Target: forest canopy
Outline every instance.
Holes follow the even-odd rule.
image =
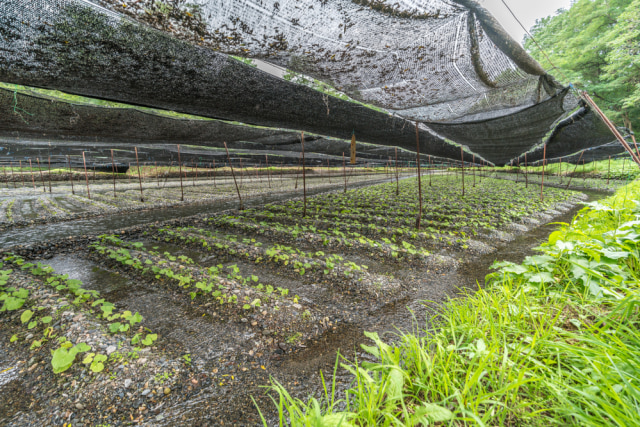
[[[640,0],[577,0],[566,10],[560,10],[557,15],[539,20],[530,32],[548,57],[546,57],[530,37],[525,37],[525,47],[550,73],[582,90],[586,90],[615,122],[636,129],[640,128]]]

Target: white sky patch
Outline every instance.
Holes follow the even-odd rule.
[[[562,8],[567,9],[571,6],[571,0],[504,0],[528,31],[535,24],[536,20],[545,17],[555,15],[557,10]],[[522,43],[525,32],[515,19],[512,16],[501,0],[476,0],[492,13],[494,17],[498,20],[509,34],[517,41]]]

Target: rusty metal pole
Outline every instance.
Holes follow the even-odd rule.
[[[112,148],[110,151],[111,152],[112,168],[113,187],[114,193],[114,198],[116,198],[117,197],[116,192],[116,171],[114,159],[113,150]]]
[[[52,193],[51,178],[51,158],[52,157],[48,156],[48,170],[49,192]]]
[[[525,152],[525,188],[528,188],[528,170],[527,159],[527,155]]]
[[[268,155],[265,155],[266,169],[267,167],[268,177],[267,175],[268,180],[269,188],[273,188],[271,186],[271,172],[268,163]]]
[[[25,183],[24,174],[22,170],[22,162],[20,159],[19,164],[20,173],[22,182],[22,188],[26,187],[25,186]]]
[[[474,169],[475,161],[475,155],[473,155],[472,165],[471,166],[473,177],[473,185],[474,189],[476,185],[475,176],[475,167]]]
[[[462,197],[464,197],[465,193],[465,188],[464,169],[464,155],[463,148],[461,145],[461,162],[462,160],[461,166],[462,186]]]
[[[415,122],[416,138],[416,145],[417,165],[418,179],[419,201],[419,211],[418,216],[416,220],[416,227],[419,231],[422,214],[422,193],[421,186],[420,153],[419,128],[417,121]]]
[[[39,170],[39,175],[40,173],[41,180],[43,187],[43,192],[47,193],[46,192],[46,186],[45,184],[43,175],[40,163],[39,158],[37,158],[37,162]]]
[[[239,210],[243,210],[243,204],[241,196],[236,179],[233,167],[230,160],[230,157],[226,142],[224,142],[225,149],[227,154],[227,159],[228,159],[232,175],[237,193],[239,200]]]
[[[142,184],[141,175],[138,157],[137,147],[134,147],[135,151],[136,158],[136,162],[138,174],[140,191],[141,195],[141,202],[144,203],[143,189]]]
[[[76,195],[75,194],[73,183],[73,175],[70,162],[70,158],[69,155],[67,155],[68,165],[69,166],[70,180],[72,192],[72,195]]]
[[[14,169],[12,163],[12,161],[10,161],[11,179],[11,180],[13,184],[14,190],[17,186],[16,185],[16,181],[14,175]]]
[[[573,176],[575,173],[584,153],[584,150],[583,150],[574,168],[574,170],[565,189],[568,189],[571,183]]]
[[[540,198],[542,202],[543,200],[544,178],[545,173],[546,157],[546,146],[547,144],[545,142],[543,149],[543,164],[541,182],[541,193]]]
[[[216,172],[215,159],[213,159],[213,171],[212,169],[213,181],[214,187],[216,187]]]
[[[36,189],[35,180],[33,172],[32,162],[30,158],[29,160],[29,163],[30,173],[34,190],[35,191]]]
[[[344,191],[342,192],[346,193],[347,189],[346,169],[346,165],[345,154],[343,151],[343,167],[344,185]]]
[[[83,150],[83,162],[85,174],[85,176],[87,191],[88,198],[91,199],[89,185],[88,175],[86,167],[86,160],[85,153]]]
[[[181,145],[177,144],[178,154],[179,174],[180,179],[181,197],[181,202],[185,201],[184,200],[184,194],[183,185],[182,174],[181,161],[180,150],[180,146]]]
[[[396,179],[396,196],[400,195],[399,194],[399,177],[398,162],[397,151],[397,147],[395,147],[395,161]]]
[[[305,160],[304,139],[304,132],[301,132],[302,157],[302,161],[303,181],[303,217],[306,217],[307,204],[306,191],[306,181]]]

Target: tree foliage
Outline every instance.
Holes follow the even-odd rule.
[[[576,0],[568,10],[560,10],[558,15],[541,19],[536,23],[531,32],[535,40],[546,53],[551,61],[548,60],[531,38],[525,38],[525,48],[554,76],[587,91],[614,121],[640,129],[640,0]]]

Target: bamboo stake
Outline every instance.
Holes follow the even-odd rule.
[[[579,164],[580,160],[581,160],[584,153],[584,150],[582,151],[577,163],[576,164],[573,172],[565,189],[568,189],[571,183],[573,176],[575,173]]]
[[[610,170],[611,162],[611,158],[610,154],[608,160],[608,164],[607,181],[607,185],[609,185],[610,179]]]
[[[429,185],[431,188],[432,184],[433,166],[433,161],[431,156],[429,155],[428,159],[429,159]]]
[[[184,200],[184,194],[183,185],[182,174],[181,161],[180,150],[180,146],[179,144],[177,146],[178,150],[178,154],[179,174],[180,179],[181,197],[181,202],[185,201]]]
[[[3,165],[3,174],[6,182],[7,188],[8,190],[9,188],[9,180],[6,173],[6,166]]]
[[[144,199],[143,192],[141,176],[138,157],[137,147],[134,147],[135,151],[136,158],[136,162],[138,174],[139,182],[141,197],[141,202],[144,203]]]
[[[10,161],[11,179],[11,180],[13,184],[14,190],[16,187],[16,181],[14,176],[14,172],[12,164],[12,161]]]
[[[114,159],[113,149],[110,150],[111,155],[112,165],[112,171],[113,185],[114,195],[114,199],[117,197],[116,192],[116,171]]]
[[[232,175],[239,200],[239,210],[243,210],[243,204],[241,196],[236,179],[233,167],[231,163],[229,153],[226,142],[224,142],[225,149],[227,154],[227,159],[228,159]]]
[[[70,179],[70,180],[72,192],[72,195],[76,195],[75,194],[73,183],[73,175],[70,162],[70,158],[68,154],[67,157],[69,167]]]
[[[86,165],[86,160],[85,153],[83,150],[83,163],[84,167],[86,184],[87,190],[88,198],[91,199],[89,185],[88,175]]]
[[[583,158],[583,187],[586,180],[586,176],[585,165],[585,161]]]
[[[296,170],[296,179],[295,183],[294,190],[297,190],[298,186],[298,178],[300,170],[300,158],[298,158],[298,166]]]
[[[131,174],[129,172],[131,169],[131,164],[130,162],[128,163],[129,167],[127,174],[128,178],[128,184],[131,184]]]
[[[306,217],[307,204],[306,191],[306,180],[305,161],[304,138],[304,132],[301,132],[302,157],[302,161],[303,181],[303,218]]]
[[[39,170],[39,175],[40,173],[41,180],[43,187],[43,192],[47,193],[46,192],[46,186],[45,184],[43,175],[40,163],[39,158],[37,158],[37,162]]]
[[[416,145],[417,165],[418,179],[419,201],[419,212],[418,216],[416,220],[416,227],[419,231],[420,225],[422,214],[422,194],[421,185],[420,162],[420,148],[419,133],[419,129],[417,121],[415,122],[416,138]]]
[[[475,162],[475,155],[473,155],[472,165],[471,166],[473,177],[473,185],[474,189],[476,185],[475,176],[475,166],[474,168]]]
[[[160,177],[157,162],[156,160],[155,164],[155,168],[157,183],[157,187],[160,188]]]

